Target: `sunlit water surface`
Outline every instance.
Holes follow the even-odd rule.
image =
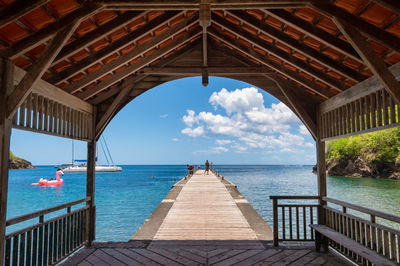
[[[96,241],[126,241],[132,236],[155,209],[174,184],[186,174],[186,167],[183,165],[169,166],[122,166],[124,171],[117,173],[96,173],[96,196],[95,200],[97,209],[96,232]],[[312,166],[220,166],[216,165],[215,168],[228,179],[237,185],[239,190],[267,222],[272,225],[272,204],[269,195],[317,195],[317,177],[311,172]],[[10,170],[9,187],[9,197],[7,217],[9,218],[85,197],[86,176],[82,173],[66,173],[64,177],[64,184],[60,187],[46,187],[32,186],[31,183],[36,182],[42,177],[49,179],[55,176],[55,169],[51,166],[39,166],[39,169],[25,170]],[[328,186],[328,196],[375,209],[395,214],[400,216],[400,181],[364,178],[329,177],[327,182]],[[8,228],[8,232],[38,221],[33,220]],[[66,212],[60,211],[45,217],[50,217]]]

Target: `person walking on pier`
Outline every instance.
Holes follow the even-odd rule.
[[[205,165],[205,174],[207,174],[208,176],[209,172],[209,165],[210,167],[208,160],[206,160]]]

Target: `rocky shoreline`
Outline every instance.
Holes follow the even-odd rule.
[[[335,176],[358,177],[369,177],[374,178],[393,179],[400,180],[400,160],[392,163],[376,163],[373,154],[363,156],[359,156],[354,159],[346,159],[348,160],[331,158],[327,159],[326,164],[326,171],[328,176]],[[315,174],[317,169],[314,165],[313,171]]]
[[[34,169],[37,167],[35,167],[28,161],[21,158],[17,157],[10,152],[9,165],[9,169]]]

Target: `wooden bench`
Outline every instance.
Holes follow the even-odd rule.
[[[321,236],[325,237],[340,244],[342,246],[350,250],[371,262],[376,265],[400,265],[380,255],[375,251],[368,248],[355,241],[336,231],[324,225],[310,224],[309,226],[316,231],[316,248],[319,253],[321,245],[323,239]],[[325,247],[327,252],[327,243]]]

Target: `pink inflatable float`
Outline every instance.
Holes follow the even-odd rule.
[[[42,178],[40,179],[38,183],[32,183],[32,185],[49,186],[58,186],[63,184],[63,179],[60,178],[60,175],[64,175],[64,173],[60,170],[59,169],[56,173],[56,180],[49,180]]]

